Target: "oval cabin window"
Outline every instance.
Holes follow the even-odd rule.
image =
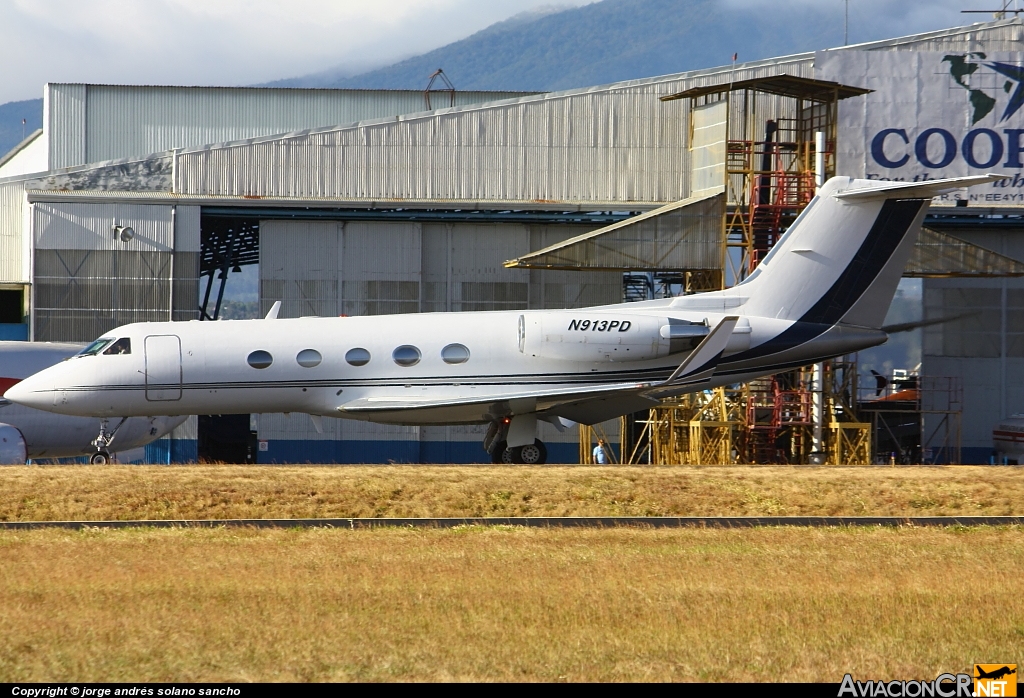
[[[353,348],[346,353],[345,358],[350,365],[357,366],[362,366],[367,364],[370,360],[371,356],[368,350],[361,348]]]
[[[273,362],[273,358],[269,352],[262,350],[257,350],[250,353],[247,358],[247,361],[250,366],[257,369],[264,369],[270,366]]]
[[[305,349],[298,353],[296,360],[299,365],[306,368],[311,368],[320,364],[322,360],[322,356],[318,351],[311,349]]]
[[[416,365],[421,360],[421,353],[419,349],[410,345],[402,345],[395,349],[393,353],[393,359],[396,364],[405,367],[410,367]]]
[[[447,345],[443,348],[441,354],[443,361],[449,364],[458,364],[465,363],[470,357],[470,352],[466,346],[456,343]]]

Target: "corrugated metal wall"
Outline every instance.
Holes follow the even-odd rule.
[[[44,90],[44,136],[48,141],[48,168],[52,170],[87,163],[85,140],[82,136],[87,130],[86,113],[86,86],[81,84],[48,84]]]
[[[691,156],[690,188],[692,196],[703,196],[714,192],[724,186],[726,178],[725,170],[728,133],[729,101],[723,100],[700,106],[693,111],[691,129],[692,136],[690,144]]]
[[[24,283],[29,281],[24,256],[25,247],[24,243],[27,232],[25,221],[27,204],[25,202],[25,183],[21,181],[0,182],[0,283]]]
[[[176,214],[171,206],[107,204],[36,203],[33,212],[34,250],[33,339],[41,341],[88,341],[118,325],[140,321],[163,321],[169,319],[172,248],[175,283],[174,296],[175,320],[196,318],[199,255],[198,212],[194,207],[183,207],[181,240],[175,235]],[[136,234],[128,241],[120,240],[113,229],[115,225],[132,227]]]
[[[733,71],[719,69],[518,100],[511,103],[475,106],[398,119],[181,152],[178,161],[178,191],[187,194],[395,199],[593,202],[668,202],[686,197],[689,166],[686,114],[687,107],[683,102],[660,103],[658,97],[698,85],[786,72],[810,76],[813,62],[809,55],[797,59],[757,64]]]
[[[174,210],[175,216],[173,272],[174,281],[173,296],[173,321],[181,321],[199,319],[199,278],[201,239],[201,208],[197,206],[175,206]]]
[[[192,194],[403,199],[553,201],[660,201],[680,198],[686,167],[683,112],[677,105],[662,106],[650,93],[589,95],[453,113],[309,134],[304,136],[180,154],[178,174],[181,192]],[[648,112],[640,119],[627,119],[626,113]]]
[[[312,128],[345,124],[427,110],[423,92],[412,90],[360,90],[229,88],[63,84],[47,84],[45,93],[51,169],[144,155],[165,150],[264,136]],[[456,106],[523,96],[525,92],[493,92],[467,91],[454,93]],[[448,95],[432,94],[434,106],[450,106]]]

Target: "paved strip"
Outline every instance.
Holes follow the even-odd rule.
[[[794,526],[799,527],[902,527],[995,526],[1024,525],[1024,516],[989,516],[875,517],[815,516],[769,517],[489,517],[415,518],[343,518],[273,519],[169,520],[81,521],[36,521],[0,522],[0,528],[9,530],[55,528],[74,529],[101,528],[214,528],[218,527],[367,529],[388,527],[449,528],[460,526],[515,526],[539,528],[604,528],[627,527],[676,528],[740,528]]]

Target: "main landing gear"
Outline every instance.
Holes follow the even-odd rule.
[[[507,442],[510,420],[506,418],[491,424],[484,441],[484,447],[490,456],[493,464],[512,464],[543,465],[547,458],[547,450],[543,442],[536,438],[532,444],[510,447]]]
[[[101,465],[109,464],[111,460],[109,449],[115,437],[117,432],[126,421],[128,417],[124,417],[113,430],[108,432],[109,420],[105,418],[100,419],[100,429],[97,438],[90,443],[96,447],[96,452],[90,458],[90,463]]]

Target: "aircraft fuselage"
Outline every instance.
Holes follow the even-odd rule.
[[[545,394],[608,388],[640,391],[665,380],[725,313],[689,312],[671,300],[570,311],[512,311],[207,322],[149,323],[124,326],[105,336],[113,342],[128,340],[131,352],[77,357],[47,372],[47,384],[37,386],[42,403],[33,406],[69,414],[118,417],[156,414],[296,412],[401,424],[482,423],[518,410],[500,403],[534,393],[533,411],[545,410]],[[794,325],[793,321],[742,317],[716,373],[701,388],[738,382],[779,369],[745,356]],[[801,365],[883,342],[886,335],[876,330],[849,328],[845,335],[819,327],[820,335],[798,347],[777,347],[778,365]]]

